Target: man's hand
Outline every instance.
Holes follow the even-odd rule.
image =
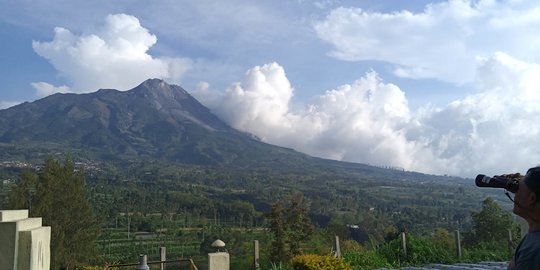
[[[494,177],[498,177],[510,179],[517,180],[522,180],[524,176],[519,173],[509,173],[511,174],[506,174],[494,176]]]

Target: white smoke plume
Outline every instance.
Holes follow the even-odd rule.
[[[413,112],[409,107],[405,94],[397,85],[385,83],[374,70],[350,84],[340,86],[316,97],[302,109],[296,109],[291,103],[294,91],[282,67],[277,62],[255,67],[249,70],[242,81],[232,85],[224,92],[211,91],[206,83],[194,94],[223,119],[234,127],[251,133],[270,143],[289,147],[313,155],[327,158],[386,166],[391,166],[431,173],[471,176],[478,172],[501,173],[505,170],[524,171],[523,164],[536,165],[540,159],[540,150],[533,147],[539,143],[540,125],[535,123],[540,111],[540,92],[536,87],[540,82],[540,66],[517,60],[503,53],[496,53],[492,57],[482,60],[476,73],[476,94],[456,100],[441,108],[425,107]]]
[[[32,45],[35,52],[48,60],[55,68],[71,85],[58,87],[45,82],[33,83],[38,95],[46,95],[52,92],[91,92],[101,88],[110,88],[127,90],[137,85],[148,78],[161,78],[173,83],[179,83],[180,78],[191,65],[191,60],[180,58],[160,58],[151,56],[148,51],[157,41],[156,36],[152,34],[145,28],[141,26],[138,18],[124,14],[115,14],[106,17],[105,24],[93,33],[74,34],[67,29],[60,27],[55,28],[55,35],[52,41],[48,42],[34,41]]]

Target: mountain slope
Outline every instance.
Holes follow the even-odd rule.
[[[78,149],[103,159],[129,159],[143,157],[192,164],[250,166],[254,163],[277,162],[281,160],[286,164],[312,158],[291,150],[266,144],[254,139],[251,135],[240,132],[228,126],[179,86],[171,85],[157,79],[150,79],[131,90],[123,92],[111,89],[102,89],[96,92],[87,94],[55,94],[34,102],[21,104],[5,110],[0,110],[0,143],[11,145],[33,145],[54,144],[64,149]]]

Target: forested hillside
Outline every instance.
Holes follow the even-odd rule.
[[[208,244],[208,234],[218,237],[225,230],[253,230],[253,237],[270,238],[264,232],[269,225],[267,216],[274,204],[294,194],[303,194],[310,222],[325,235],[338,235],[364,245],[374,241],[393,239],[400,231],[429,235],[436,229],[453,230],[468,230],[471,226],[471,212],[478,210],[486,195],[491,195],[505,207],[509,205],[501,190],[485,190],[474,187],[472,179],[433,175],[311,157],[293,150],[264,143],[251,135],[232,129],[178,86],[169,85],[159,80],[148,80],[132,90],[124,92],[107,89],[88,94],[58,94],[30,103],[25,103],[0,112],[0,208],[8,208],[8,194],[20,184],[22,172],[39,173],[46,159],[72,160],[75,170],[83,173],[86,192],[104,231],[99,242],[103,260],[125,260],[140,251],[122,252],[123,244],[135,248],[133,234],[142,231],[154,239],[164,236],[172,243],[182,239],[191,243],[191,252]],[[183,255],[183,247],[173,254]],[[33,188],[28,188],[25,192],[33,194]]]

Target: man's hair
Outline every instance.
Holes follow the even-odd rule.
[[[540,201],[540,166],[529,168],[525,176],[524,181],[528,188],[535,193],[537,197],[537,201]]]

